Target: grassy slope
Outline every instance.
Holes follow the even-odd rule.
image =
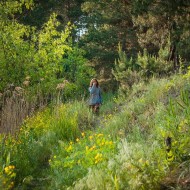
[[[16,167],[15,171],[17,174],[15,186],[25,189],[99,189],[169,189],[173,186],[174,188],[185,189],[189,185],[188,177],[190,173],[188,169],[189,159],[189,153],[190,133],[189,129],[190,119],[190,106],[188,91],[190,88],[189,79],[179,76],[173,76],[172,78],[159,80],[153,79],[147,84],[141,83],[134,86],[128,97],[122,97],[116,98],[108,94],[101,109],[100,116],[96,116],[89,112],[88,108],[85,102],[74,102],[59,106],[55,109],[47,109],[42,112],[38,113],[34,117],[27,120],[21,129],[16,141],[11,137],[7,139],[4,152],[5,158],[10,152],[12,162],[6,165],[12,164]],[[172,139],[172,143],[171,147],[164,144],[168,136]],[[10,177],[9,182],[14,179]]]
[[[133,87],[132,91],[128,97],[118,99],[116,108],[121,111],[113,114],[107,114],[108,120],[104,123],[103,128],[98,129],[100,132],[111,136],[113,140],[118,142],[118,151],[114,158],[109,160],[107,166],[103,169],[104,171],[94,169],[94,174],[92,171],[83,179],[76,184],[74,189],[97,189],[115,189],[157,189],[166,188],[170,189],[171,186],[181,189],[185,189],[189,182],[188,180],[189,174],[187,167],[184,173],[182,172],[189,162],[189,151],[188,144],[190,143],[188,126],[189,126],[189,87],[188,80],[180,76],[175,76],[170,79],[163,79],[157,80],[153,79],[149,84],[139,84]],[[168,136],[172,139],[172,144],[171,149],[164,143]],[[182,168],[178,169],[178,168],[182,163],[184,164]],[[96,182],[93,187],[94,181]]]

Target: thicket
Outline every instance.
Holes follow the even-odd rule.
[[[40,29],[36,27],[21,23],[16,17],[20,14],[27,10],[30,11],[35,8],[36,4],[32,1],[2,1],[0,4],[0,47],[1,50],[0,55],[0,106],[1,124],[0,131],[11,131],[19,125],[25,117],[39,108],[51,103],[64,101],[69,99],[78,98],[83,99],[86,95],[86,86],[88,86],[88,81],[95,73],[93,69],[87,65],[87,59],[84,57],[86,53],[71,41],[71,31],[74,26],[69,22],[65,25],[64,29],[60,30],[60,23],[57,19],[57,15],[54,13],[51,14],[47,22],[43,24]]]
[[[139,52],[137,55],[137,58],[132,57],[128,58],[127,53],[123,51],[122,51],[120,43],[118,47],[118,52],[119,58],[115,60],[115,66],[112,70],[112,73],[119,84],[119,91],[120,95],[122,94],[126,95],[126,93],[130,93],[131,88],[133,85],[143,81],[150,81],[148,80],[154,77],[157,78],[168,77],[173,74],[173,63],[170,61],[168,61],[169,51],[169,41],[168,44],[163,48],[162,46],[159,50],[157,56],[154,56],[148,53],[146,49],[144,49],[143,53]],[[182,65],[182,62],[180,62],[181,65],[178,71],[178,73],[180,72],[184,72],[184,69]]]
[[[1,23],[0,30],[1,38],[0,45],[2,50],[0,56],[1,62],[0,75],[1,73],[0,88],[1,92],[6,88],[12,84],[15,86],[37,86],[40,84],[42,89],[47,93],[55,90],[56,84],[63,82],[63,79],[71,81],[77,88],[83,88],[88,76],[93,73],[91,69],[85,65],[87,60],[84,57],[84,52],[78,48],[73,46],[69,38],[72,26],[69,22],[65,27],[64,30],[59,31],[58,28],[60,24],[56,18],[56,14],[52,14],[47,22],[43,24],[42,28],[38,30],[34,27],[20,23],[15,17],[15,15],[22,12],[24,5],[26,9],[33,9],[34,4],[29,1],[23,1],[22,3],[18,1],[7,1],[0,4],[1,13],[0,17]],[[77,87],[77,83],[79,83],[79,87]]]

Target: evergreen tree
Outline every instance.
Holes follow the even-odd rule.
[[[119,57],[116,61],[115,59],[115,67],[116,68],[112,69],[112,73],[116,79],[117,82],[118,80],[119,86],[119,90],[121,94],[126,94],[128,91],[132,86],[134,84],[140,81],[140,77],[141,79],[140,72],[138,72],[140,68],[138,64],[131,58],[127,58],[127,56],[125,52],[121,50],[121,46],[119,43],[118,52]]]
[[[98,72],[104,78],[110,78],[111,69],[114,65],[114,61],[117,57],[117,46],[118,42],[122,42],[121,43],[122,50],[126,50],[128,52],[128,56],[134,55],[138,52],[139,48],[137,41],[137,37],[134,30],[132,19],[130,12],[130,3],[126,3],[125,1],[116,1],[102,0],[104,1],[96,0],[89,0],[82,4],[82,9],[85,14],[86,12],[85,20],[86,18],[86,26],[87,30],[86,34],[81,37],[80,42],[80,46],[84,48],[87,52],[87,57]]]
[[[168,61],[173,61],[173,70],[179,69],[180,65],[180,55],[185,65],[188,65],[190,62],[189,50],[190,44],[190,35],[189,31],[190,27],[189,22],[190,22],[189,13],[190,5],[190,1],[186,0],[170,0],[166,1],[156,0],[148,0],[142,1],[134,0],[133,3],[133,18],[136,28],[137,26],[137,30],[138,39],[139,43],[142,48],[146,48],[150,53],[155,54],[159,51],[159,47],[167,43],[168,37],[170,37],[170,52],[168,56]]]

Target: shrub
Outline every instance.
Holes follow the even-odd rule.
[[[67,189],[76,189],[80,190],[89,189],[108,189],[112,190],[117,189],[127,189],[131,190],[142,189],[155,189],[159,186],[159,182],[166,174],[167,169],[168,171],[167,162],[165,159],[165,153],[157,142],[151,143],[151,144],[141,141],[141,144],[137,143],[128,143],[125,139],[118,145],[119,153],[114,155],[113,157],[109,157],[109,160],[104,168],[92,168],[84,178],[79,180],[75,182],[75,186]]]
[[[108,160],[115,152],[115,145],[108,136],[104,136],[103,134],[90,133],[88,136],[83,132],[81,134],[81,138],[77,138],[74,142],[66,143],[61,141],[57,150],[52,158],[51,157],[50,163],[52,171],[52,187],[59,189],[59,188],[64,189],[68,186],[71,186],[77,180],[85,176],[89,168],[94,167],[103,168]]]

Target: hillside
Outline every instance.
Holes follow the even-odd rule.
[[[130,190],[143,189],[147,190],[154,189],[189,189],[189,164],[190,160],[189,153],[190,134],[189,125],[190,123],[189,76],[176,75],[167,79],[153,79],[148,83],[141,83],[134,85],[128,96],[116,96],[109,94],[104,94],[104,101],[99,116],[93,114],[89,112],[88,107],[85,101],[77,101],[46,108],[25,121],[17,134],[13,136],[7,136],[1,135],[3,156],[0,160],[1,166],[6,165],[5,169],[0,174],[1,189],[44,189],[65,189],[88,190],[97,189],[101,190],[108,189],[132,189]]]

